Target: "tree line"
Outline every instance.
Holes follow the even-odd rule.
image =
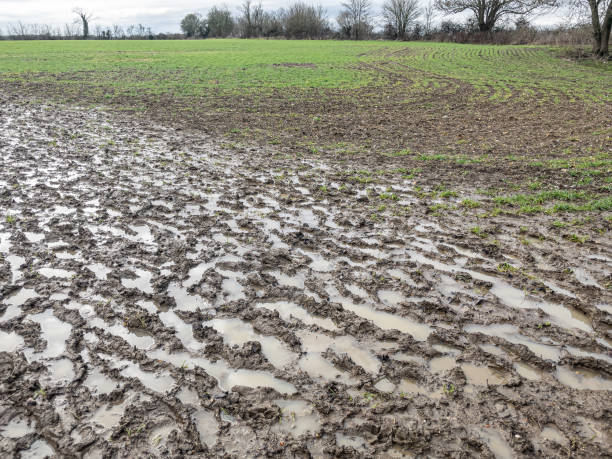
[[[612,0],[432,0],[422,8],[419,0],[384,0],[381,9],[376,11],[371,0],[346,0],[341,3],[342,8],[333,24],[323,7],[296,0],[285,8],[273,11],[264,10],[262,4],[249,0],[244,0],[235,13],[224,7],[214,6],[204,15],[193,13],[187,14],[180,23],[182,34],[154,34],[150,28],[141,24],[124,27],[116,25],[105,27],[98,25],[90,26],[92,15],[79,7],[73,10],[75,20],[60,27],[19,23],[8,26],[5,37],[12,39],[132,39],[223,38],[227,37],[307,39],[367,39],[475,41],[486,42],[534,42],[534,37],[551,34],[551,30],[539,32],[527,22],[530,16],[562,7],[565,15],[578,25],[571,27],[559,26],[552,34],[557,37],[582,37],[590,34],[593,53],[598,56],[608,56],[612,17]],[[467,21],[463,23],[444,20],[444,16],[469,12]]]

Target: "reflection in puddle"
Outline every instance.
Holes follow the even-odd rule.
[[[289,433],[296,437],[307,433],[314,434],[320,429],[320,418],[311,405],[305,401],[299,400],[286,400],[278,399],[273,402],[281,408],[282,416],[278,424],[274,425],[273,430]]]
[[[41,313],[27,317],[28,319],[38,323],[41,328],[41,338],[46,341],[46,348],[40,353],[36,352],[32,349],[26,349],[25,352],[28,361],[37,361],[41,359],[58,357],[63,354],[66,348],[66,341],[70,336],[72,329],[71,325],[58,319],[53,313],[53,309],[48,309]]]
[[[559,348],[555,346],[542,344],[535,341],[522,335],[518,331],[518,327],[508,324],[495,324],[486,326],[482,325],[468,325],[463,328],[468,333],[482,333],[489,336],[499,337],[511,343],[524,345],[535,354],[544,359],[558,361],[560,357],[561,353]]]
[[[336,438],[336,445],[339,447],[349,447],[354,449],[360,452],[364,452],[366,448],[366,442],[364,438],[358,436],[348,435],[344,434],[338,431],[335,436]]]
[[[193,421],[199,434],[200,440],[205,445],[210,448],[214,446],[217,441],[217,437],[219,429],[217,422],[213,413],[207,410],[199,409],[192,416]]]
[[[0,427],[0,434],[7,438],[20,438],[31,433],[35,431],[34,425],[30,425],[27,420],[19,417],[14,417],[9,423],[2,427]]]
[[[562,366],[557,367],[556,376],[559,381],[563,384],[578,390],[612,390],[612,380],[606,379],[599,373],[583,368],[573,368]]]
[[[51,457],[54,455],[54,451],[50,445],[46,441],[39,439],[34,442],[28,449],[21,452],[21,459],[38,459],[47,457]]]
[[[325,288],[330,297],[330,301],[342,304],[343,308],[352,312],[359,316],[371,321],[377,326],[385,330],[397,330],[411,335],[416,339],[420,341],[425,341],[432,331],[430,327],[425,324],[419,323],[397,315],[382,311],[376,310],[373,306],[366,303],[360,304],[356,304],[340,294],[336,287],[330,285]]]
[[[250,341],[255,341],[260,343],[262,352],[268,361],[278,368],[283,368],[295,360],[298,357],[292,352],[280,341],[274,337],[257,334],[251,325],[244,322],[239,319],[214,319],[208,322],[204,322],[202,326],[209,326],[215,329],[218,333],[222,335],[225,343],[231,346],[238,345],[240,346]]]
[[[496,459],[511,459],[515,457],[513,451],[498,431],[490,428],[482,428],[477,431],[480,437],[492,452]]]
[[[294,303],[282,301],[271,303],[259,303],[254,306],[258,308],[263,308],[278,312],[280,317],[285,321],[289,321],[293,318],[297,319],[307,325],[316,325],[327,330],[334,331],[338,329],[332,320],[328,318],[323,319],[313,316],[308,312]]]

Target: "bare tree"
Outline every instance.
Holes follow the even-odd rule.
[[[405,40],[407,35],[406,33],[408,28],[421,14],[421,10],[419,7],[419,0],[386,0],[384,4],[382,13],[388,25],[390,25],[394,31],[397,39],[401,40]]]
[[[78,16],[76,22],[82,23],[82,35],[83,39],[87,39],[89,36],[89,22],[92,18],[92,14],[87,12],[81,8],[75,8],[72,12]]]
[[[349,0],[345,2],[342,2],[343,10],[338,18],[340,24],[340,19],[345,24],[340,27],[350,27],[350,36],[356,40],[364,38],[369,34],[372,28],[370,21],[370,16],[371,4],[370,0]]]
[[[424,33],[426,37],[431,34],[433,26],[433,22],[435,18],[435,7],[432,1],[430,0],[426,7],[425,7],[423,12],[424,18]]]
[[[591,23],[593,38],[593,53],[601,58],[609,55],[609,49],[610,35],[612,27],[612,0],[568,0],[567,5],[572,13],[582,18],[587,19]]]
[[[438,9],[446,13],[454,14],[466,11],[470,11],[474,13],[476,22],[479,30],[483,32],[487,32],[493,30],[498,21],[503,17],[512,15],[525,16],[540,10],[553,7],[557,5],[558,0],[435,0],[435,4]],[[596,0],[584,0],[587,1],[598,1]]]

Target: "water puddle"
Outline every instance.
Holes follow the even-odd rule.
[[[24,234],[27,240],[31,243],[37,243],[45,239],[45,237],[44,233],[24,232]]]
[[[66,279],[70,278],[75,275],[75,272],[57,268],[49,268],[45,267],[38,270],[40,274],[48,278],[59,278]]]
[[[46,348],[40,353],[28,348],[24,352],[29,362],[36,361],[43,359],[50,359],[58,357],[63,354],[66,348],[66,341],[70,336],[72,329],[71,325],[58,319],[53,313],[53,309],[48,309],[43,312],[38,314],[29,316],[28,319],[38,323],[41,328],[41,338],[46,341]]]
[[[403,379],[400,383],[397,389],[397,392],[404,397],[409,396],[423,395],[429,398],[434,399],[440,399],[443,395],[443,390],[444,389],[440,388],[434,391],[429,391],[426,387],[419,385],[414,382],[407,379]]]
[[[131,268],[138,277],[135,279],[122,278],[121,281],[122,285],[127,288],[135,288],[145,293],[152,294],[154,291],[152,285],[151,286],[152,273],[138,268]]]
[[[320,430],[321,419],[314,409],[312,405],[305,401],[299,400],[286,400],[278,399],[273,402],[280,407],[282,415],[278,423],[273,426],[273,431],[289,433],[296,438],[309,432],[312,436]]]
[[[538,368],[528,364],[521,362],[514,363],[514,368],[520,376],[528,380],[534,381],[538,381],[542,379],[546,373]]]
[[[7,333],[0,330],[0,352],[6,352],[10,353],[15,352],[23,348],[24,344],[24,341],[22,337],[14,332]]]
[[[86,268],[93,272],[97,279],[101,280],[105,280],[107,279],[107,275],[111,273],[112,269],[108,268],[104,265],[99,263],[96,263],[88,265],[87,264]]]
[[[15,255],[10,255],[5,257],[6,261],[9,263],[12,275],[12,281],[13,283],[20,279],[24,275],[20,271],[21,266],[25,263],[25,258]]]
[[[572,388],[580,390],[601,390],[612,391],[612,380],[604,378],[602,375],[594,371],[584,368],[572,368],[558,365],[555,377],[563,384]]]
[[[215,417],[212,412],[201,409],[192,414],[192,420],[194,423],[199,434],[201,443],[206,445],[208,448],[212,448],[216,444],[219,428]]]
[[[159,393],[165,393],[173,387],[176,381],[166,372],[160,372],[154,373],[141,370],[138,364],[125,360],[121,360],[113,365],[117,368],[124,367],[120,372],[121,375],[128,378],[137,378],[143,385],[149,389]]]
[[[299,362],[299,367],[313,378],[330,381],[338,381],[348,385],[352,385],[357,384],[358,381],[353,378],[347,373],[339,370],[317,353],[309,353],[302,357]]]
[[[262,352],[268,361],[278,368],[282,368],[288,365],[297,359],[296,354],[292,352],[280,341],[276,338],[259,334],[254,331],[252,326],[238,319],[214,319],[208,322],[204,322],[202,326],[209,326],[213,328],[222,335],[225,343],[230,346],[236,345],[240,346],[250,341],[256,341],[260,343]]]
[[[496,459],[512,459],[516,456],[508,444],[497,430],[490,428],[480,428],[477,432],[480,437],[488,447]]]
[[[468,384],[472,385],[481,386],[495,385],[504,384],[506,381],[506,377],[500,372],[485,366],[478,366],[471,364],[462,364],[461,368],[466,378]]]
[[[323,319],[313,316],[307,311],[294,303],[283,301],[277,301],[279,302],[263,303],[259,303],[254,306],[257,308],[263,308],[278,312],[280,317],[285,321],[289,322],[293,319],[296,319],[307,325],[316,325],[324,329],[331,331],[336,331],[338,329],[332,320],[328,318]]]
[[[432,331],[430,327],[425,324],[419,323],[397,315],[382,311],[376,310],[373,306],[366,303],[360,304],[355,304],[349,299],[341,295],[337,289],[333,286],[327,286],[326,290],[329,295],[332,302],[336,302],[341,304],[343,308],[352,312],[361,317],[371,321],[380,328],[386,330],[397,330],[409,334],[419,341],[425,341]]]
[[[221,389],[228,392],[233,387],[238,385],[252,388],[263,387],[270,387],[282,394],[292,394],[296,392],[296,388],[291,384],[287,382],[276,378],[268,372],[261,371],[230,368],[226,362],[218,359],[215,363],[200,357],[196,357],[186,352],[168,353],[160,349],[150,352],[150,357],[164,361],[173,365],[178,368],[192,368],[195,366],[201,367],[204,371],[216,379]]]
[[[545,441],[548,441],[556,443],[564,447],[569,447],[569,441],[565,435],[555,426],[551,424],[544,427],[539,435],[536,440],[537,443],[541,443]]]
[[[275,277],[280,285],[301,289],[305,289],[305,275],[302,273],[298,273],[294,276],[290,276],[280,272],[281,271],[270,271],[269,274]]]
[[[102,395],[109,394],[118,387],[118,383],[112,379],[101,372],[98,368],[94,367],[89,370],[86,378],[83,383],[93,393],[98,395]]]
[[[492,283],[491,293],[495,296],[502,302],[510,307],[522,309],[534,309],[538,308],[548,314],[554,323],[565,328],[577,328],[584,331],[593,332],[590,320],[583,314],[572,308],[556,304],[528,299],[526,293],[495,277],[483,274],[479,272],[450,265],[427,258],[418,252],[407,250],[406,252],[412,260],[421,264],[430,265],[438,270],[453,273],[461,271],[466,272],[476,279]]]
[[[32,444],[28,449],[21,452],[21,459],[38,459],[43,458],[50,457],[54,456],[54,451],[52,448],[45,440],[39,439],[32,443]]]
[[[347,435],[338,431],[335,435],[336,443],[337,447],[349,447],[354,449],[359,452],[365,452],[366,448],[366,440],[362,437],[351,435]]]
[[[559,360],[561,353],[560,348],[555,346],[543,344],[536,342],[518,333],[518,327],[508,324],[495,324],[486,326],[482,325],[468,325],[463,328],[468,333],[482,333],[489,336],[501,338],[511,343],[524,345],[540,358],[556,361],[555,362]]]
[[[343,336],[331,337],[321,334],[303,330],[296,333],[302,344],[303,351],[309,353],[324,353],[327,349],[331,349],[338,354],[347,354],[355,364],[360,366],[369,373],[376,374],[380,367],[380,362],[376,356],[369,352],[367,347],[358,342],[352,336]]]
[[[9,423],[2,427],[0,427],[0,434],[5,437],[14,439],[19,438],[32,433],[36,430],[34,425],[30,425],[28,421],[22,418],[14,417]]]

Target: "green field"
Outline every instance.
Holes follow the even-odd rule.
[[[70,41],[0,42],[0,74],[2,78],[18,80],[27,77],[29,81],[62,85],[68,91],[86,89],[94,92],[102,88],[111,90],[116,94],[167,94],[179,97],[206,96],[209,91],[217,91],[250,94],[284,88],[301,89],[350,89],[398,84],[397,78],[409,79],[411,84],[403,85],[406,98],[427,88],[446,88],[451,92],[465,84],[494,99],[507,99],[517,92],[523,96],[532,97],[537,94],[548,101],[562,95],[574,99],[611,100],[610,81],[612,70],[604,64],[583,65],[557,58],[557,50],[547,48],[429,43],[235,40],[174,41]]]

